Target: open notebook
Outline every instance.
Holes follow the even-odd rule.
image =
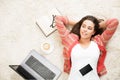
[[[55,15],[61,15],[59,10],[56,8],[51,7],[51,9],[50,7],[48,11],[45,15],[37,17],[36,23],[37,25],[45,36],[47,37],[55,31],[56,31],[55,24]]]

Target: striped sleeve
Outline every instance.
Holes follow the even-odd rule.
[[[78,40],[78,36],[76,34],[70,33],[70,32],[66,27],[66,26],[68,23],[68,18],[64,16],[56,16],[55,20],[56,22],[56,26],[62,41],[62,43],[67,50],[71,49],[70,48],[73,44],[74,43]]]
[[[67,30],[66,26],[68,23],[68,18],[65,16],[56,16],[55,20],[57,29],[61,37],[62,38],[63,38],[71,32],[68,30]]]
[[[117,19],[113,18],[115,19],[111,19],[107,20],[106,25],[106,30],[101,34],[101,38],[105,46],[107,43],[113,35],[116,30],[119,23]]]

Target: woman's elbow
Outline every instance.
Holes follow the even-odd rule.
[[[119,20],[116,18],[111,18],[113,19],[109,19],[106,23],[107,28],[117,28],[117,27],[119,24]]]
[[[115,19],[114,17],[113,22],[117,27],[119,24],[119,20],[116,18]]]

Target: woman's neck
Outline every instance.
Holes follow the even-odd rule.
[[[84,48],[87,48],[89,45],[91,41],[89,40],[91,39],[80,39],[79,41],[81,46]]]
[[[90,39],[82,39],[82,38],[78,41],[82,44],[86,44],[90,43]]]

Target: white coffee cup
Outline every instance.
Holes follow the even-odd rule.
[[[45,42],[42,42],[41,46],[41,50],[46,54],[50,54],[53,50],[54,48],[54,44],[52,42],[48,41],[43,41]]]

